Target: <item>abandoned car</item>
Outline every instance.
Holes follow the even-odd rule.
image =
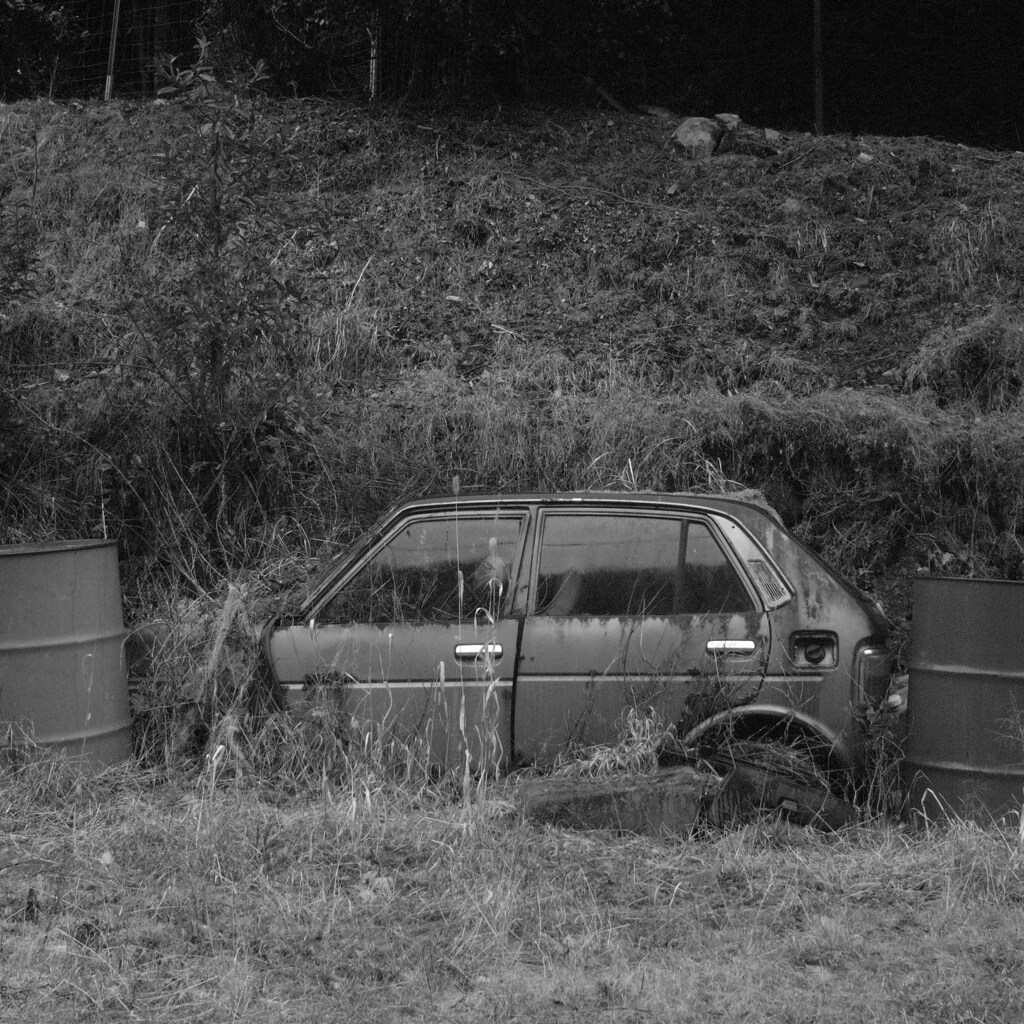
[[[615,743],[630,712],[676,725],[675,749],[697,749],[711,735],[800,744],[832,772],[853,773],[864,758],[864,714],[886,696],[890,673],[886,623],[879,610],[790,534],[766,506],[733,498],[674,494],[581,493],[544,495],[446,497],[407,502],[395,508],[326,571],[295,615],[270,623],[263,640],[268,665],[288,704],[327,700],[364,736],[374,734],[421,745],[432,764],[500,769],[547,764],[571,749]]]

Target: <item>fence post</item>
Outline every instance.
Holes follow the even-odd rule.
[[[114,64],[115,60],[121,0],[114,0],[113,21],[111,31],[108,58],[107,71],[104,94],[104,100],[109,101],[112,96]]]

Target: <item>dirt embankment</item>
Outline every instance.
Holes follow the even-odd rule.
[[[687,160],[670,144],[671,125],[656,117],[579,111],[505,112],[489,118],[375,111],[323,103],[277,103],[219,92],[156,105],[16,105],[0,110],[1,274],[3,539],[107,532],[124,538],[130,578],[154,568],[197,586],[221,569],[298,552],[304,560],[360,527],[385,504],[409,492],[445,490],[456,473],[465,488],[502,490],[605,486],[676,488],[761,487],[796,531],[902,617],[908,579],[930,569],[1020,577],[1023,558],[1016,525],[1024,506],[1019,397],[1024,380],[1020,286],[1024,158],[924,139],[821,137],[781,132],[775,154]]]

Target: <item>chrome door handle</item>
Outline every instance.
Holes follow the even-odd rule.
[[[707,642],[706,647],[708,653],[726,655],[730,654],[741,655],[752,655],[756,649],[756,642],[752,640],[727,640],[711,640]]]
[[[475,644],[457,644],[454,649],[455,659],[462,661],[472,661],[487,656],[498,662],[503,656],[502,644],[495,642]]]

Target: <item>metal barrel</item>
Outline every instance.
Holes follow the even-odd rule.
[[[910,649],[907,742],[903,769],[910,810],[933,818],[955,816],[987,824],[1020,813],[1024,797],[1024,583],[1017,582],[933,577],[915,581]]]
[[[30,741],[86,760],[90,766],[101,767],[127,759],[132,751],[131,724],[123,643],[126,634],[122,616],[117,544],[105,541],[72,541],[0,546],[0,758],[7,759]]]

